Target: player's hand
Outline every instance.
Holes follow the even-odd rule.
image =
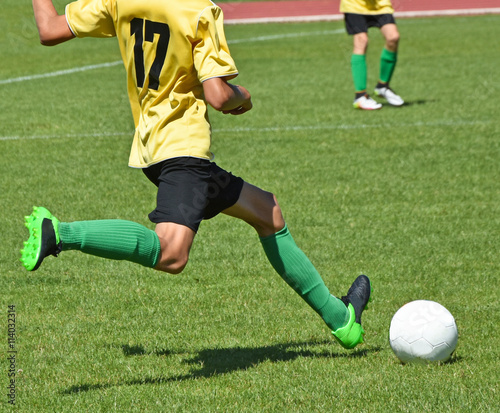
[[[222,111],[223,114],[240,115],[247,112],[252,109],[253,105],[251,101],[252,100],[249,100],[240,106],[234,109],[225,111]]]
[[[227,79],[218,77],[210,78],[203,82],[203,89],[206,102],[210,104],[214,109],[225,114],[240,115],[252,109],[252,105],[251,96],[249,92],[245,87],[228,83]]]

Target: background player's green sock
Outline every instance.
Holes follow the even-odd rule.
[[[392,52],[384,48],[382,51],[380,61],[380,81],[386,84],[391,80],[397,61],[397,52]]]
[[[355,89],[356,93],[357,92],[365,91],[367,87],[367,73],[366,56],[358,54],[352,54],[351,59],[351,68]]]
[[[125,260],[140,264],[144,266],[154,268],[158,261],[160,254],[160,241],[155,232],[141,225],[131,221],[117,220],[96,220],[94,221],[83,221],[59,224],[59,233],[63,250],[78,250],[92,255],[115,260]]]
[[[303,252],[295,243],[286,225],[282,230],[273,235],[266,237],[260,239],[266,254],[270,262],[283,279],[320,315],[331,330],[336,330],[341,327],[345,326],[349,319],[349,313],[344,303],[340,300],[332,296],[316,269]]]

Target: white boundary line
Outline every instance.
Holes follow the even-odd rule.
[[[345,29],[339,29],[335,30],[326,30],[320,31],[302,32],[283,34],[263,36],[253,37],[255,38],[241,39],[229,40],[227,44],[237,44],[249,42],[265,41],[272,40],[277,40],[281,39],[302,37],[313,36],[319,36],[335,34],[340,34],[345,33]]]
[[[426,11],[417,11],[399,12],[395,12],[395,17],[422,17],[445,16],[463,16],[472,15],[495,14],[500,14],[500,8],[473,8],[469,9],[444,10]]]
[[[233,19],[225,20],[225,24],[267,23],[274,22],[298,22],[331,21],[343,19],[343,14],[334,14],[332,15],[300,16],[288,17],[264,18],[242,19]],[[90,65],[52,72],[32,75],[0,80],[0,85],[10,84],[20,82],[53,77],[91,70],[116,66],[122,64],[121,60],[119,61]],[[483,8],[481,9],[467,9],[453,10],[431,11],[399,12],[395,12],[395,17],[413,17],[436,16],[468,15],[487,14],[500,14],[500,8]],[[269,36],[262,36],[245,39],[229,40],[227,44],[236,44],[248,42],[263,41],[286,38],[334,34],[339,34],[344,33],[344,29],[339,30],[293,33]]]
[[[118,61],[99,64],[90,65],[79,67],[47,73],[0,80],[0,85],[10,84],[14,83],[34,80],[54,77],[92,70],[111,67],[121,65],[122,61]],[[236,44],[250,42],[266,41],[271,40],[290,38],[336,34],[340,34],[344,32],[343,28],[337,30],[304,32],[275,35],[253,37],[253,38],[229,40],[227,44]]]
[[[116,61],[112,62],[85,66],[64,70],[57,71],[43,74],[39,74],[8,79],[0,80],[0,85],[33,80],[54,77],[90,70],[110,67],[122,64],[122,61]]]
[[[338,21],[343,19],[343,14],[329,14],[324,15],[297,16],[270,17],[254,18],[230,19],[224,20],[224,23],[229,25],[242,24],[270,23],[280,23],[303,22],[330,21]]]
[[[343,20],[344,14],[335,14],[296,16],[265,17],[255,18],[225,19],[224,23],[229,25],[242,24],[273,23],[302,22],[329,21],[336,21]],[[471,15],[494,14],[500,14],[500,8],[473,8],[471,9],[451,9],[447,10],[419,11],[395,12],[395,17],[407,18],[414,17],[452,16]]]
[[[50,135],[43,135],[21,136],[0,136],[0,141],[8,141],[46,139],[51,139],[74,138],[97,138],[101,137],[124,136],[133,136],[133,131],[129,132],[117,132],[99,133],[77,134]]]
[[[387,127],[389,125],[367,124],[356,124],[354,125],[322,125],[279,127],[257,128],[242,128],[214,130],[214,132],[267,132],[286,131],[309,130],[324,130],[357,129]],[[122,64],[122,60],[100,64],[90,65],[52,72],[2,80],[0,80],[0,85],[53,77],[91,70],[116,66]],[[109,133],[79,134],[27,136],[0,136],[0,141],[43,139],[99,137],[120,136],[125,136],[132,135],[133,132],[111,132]],[[227,43],[233,44],[299,37],[323,35],[344,33],[344,29],[337,30],[291,33],[285,34],[253,37],[253,38],[231,40]],[[393,127],[443,126],[464,125],[462,126],[490,123],[492,121],[476,121],[468,122],[458,121],[456,122],[436,122],[393,125]],[[494,10],[500,14],[500,8],[498,9],[480,9],[483,10]],[[472,13],[476,10],[465,10]]]
[[[219,133],[238,132],[283,132],[292,131],[315,130],[350,130],[359,129],[382,128],[400,128],[423,127],[432,126],[430,127],[453,126],[474,126],[492,123],[490,120],[478,121],[466,121],[459,120],[455,121],[445,121],[423,122],[392,124],[339,124],[326,125],[292,126],[282,127],[278,126],[274,127],[250,128],[238,128],[216,129],[213,131]]]
[[[333,21],[343,20],[343,14],[332,14],[328,15],[299,16],[279,17],[273,17],[242,19],[230,19],[224,20],[225,24],[239,24],[270,23],[275,22],[279,23],[294,22]],[[441,16],[467,15],[490,14],[500,14],[500,8],[474,8],[472,9],[442,10],[430,11],[395,12],[395,17],[418,17]],[[70,69],[47,73],[0,80],[0,85],[53,77],[91,70],[115,66],[122,64],[121,60],[107,63],[84,66]],[[344,33],[343,29],[338,30],[317,32],[310,32],[270,36],[266,36],[228,41],[228,44],[235,44],[256,41],[262,41],[283,38],[299,37],[311,35],[318,35],[337,34]]]
[[[288,132],[314,130],[348,130],[392,127],[393,128],[429,127],[460,126],[474,126],[494,123],[491,120],[467,121],[458,120],[454,121],[445,121],[421,122],[394,124],[362,124],[320,125],[306,125],[266,127],[246,128],[245,127],[233,128],[213,129],[213,133],[253,133],[257,132],[261,133],[272,132]],[[41,139],[87,138],[96,138],[118,136],[133,136],[133,131],[125,132],[94,133],[84,134],[45,135],[23,136],[0,136],[0,141],[17,141]]]

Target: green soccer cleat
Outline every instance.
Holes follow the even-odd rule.
[[[50,255],[57,256],[61,251],[61,244],[58,231],[59,222],[46,208],[40,207],[33,207],[33,211],[31,215],[25,217],[25,225],[29,231],[29,239],[24,242],[24,248],[20,250],[21,256],[20,260],[25,268],[30,271],[35,271],[41,264],[44,258]]]
[[[361,314],[367,307],[368,302],[371,301],[371,296],[372,288],[369,278],[365,275],[360,275],[352,284],[346,296],[341,297],[341,299],[347,307],[350,315],[347,325],[332,332],[336,340],[346,349],[351,349],[363,342],[363,337],[365,332],[361,324]]]

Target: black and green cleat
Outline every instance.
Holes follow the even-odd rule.
[[[363,342],[363,337],[365,332],[361,324],[361,316],[363,311],[368,308],[367,305],[371,298],[372,288],[369,278],[365,275],[359,275],[351,286],[346,296],[341,297],[341,299],[347,307],[350,317],[347,325],[332,332],[336,340],[346,349],[351,349]]]
[[[28,240],[24,242],[24,247],[21,251],[21,262],[26,269],[30,271],[35,271],[41,264],[44,258],[50,255],[57,256],[61,251],[61,244],[58,231],[59,222],[45,207],[33,207],[33,211],[31,215],[25,217],[25,225],[29,231],[29,236]]]

